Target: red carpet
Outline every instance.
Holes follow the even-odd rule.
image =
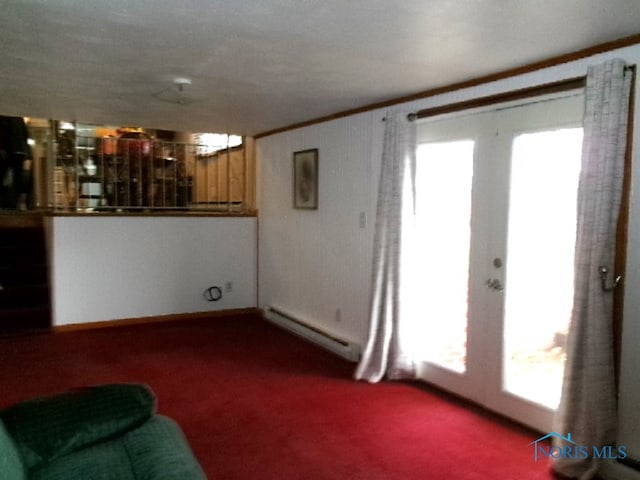
[[[238,317],[20,337],[0,339],[0,408],[31,397],[86,385],[113,382],[143,382],[153,387],[159,398],[159,411],[178,420],[210,479],[369,479],[531,480],[552,478],[545,462],[534,463],[530,444],[537,435],[494,419],[475,409],[466,408],[447,396],[418,385],[396,383],[368,384],[351,380],[354,366],[254,317]]]

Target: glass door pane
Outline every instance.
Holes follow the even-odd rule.
[[[416,253],[410,260],[420,267],[416,274],[415,283],[420,285],[419,295],[414,295],[421,318],[420,349],[422,360],[461,374],[466,371],[466,359],[470,237],[474,144],[472,139],[446,142],[420,144],[417,151],[416,188],[416,229],[414,238]]]
[[[522,134],[515,137],[512,145],[507,246],[506,282],[504,312],[503,390],[551,409],[556,409],[560,398],[565,358],[565,342],[571,314],[573,294],[577,193],[581,159],[582,128],[567,128],[556,130]]]

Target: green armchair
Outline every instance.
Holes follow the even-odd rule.
[[[182,432],[176,423],[169,418],[156,414],[156,399],[152,391],[144,385],[132,384],[115,384],[80,389],[58,395],[23,402],[0,411],[0,477],[5,480],[206,480],[206,476],[194,456]]]

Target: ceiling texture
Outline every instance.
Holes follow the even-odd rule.
[[[640,0],[165,0],[0,0],[0,113],[92,123],[200,132],[213,131],[250,135],[518,67],[599,44],[640,33]]]

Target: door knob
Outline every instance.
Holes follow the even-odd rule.
[[[504,290],[504,288],[500,280],[498,279],[493,279],[489,278],[485,283],[486,286],[490,289],[496,291],[500,291]]]

